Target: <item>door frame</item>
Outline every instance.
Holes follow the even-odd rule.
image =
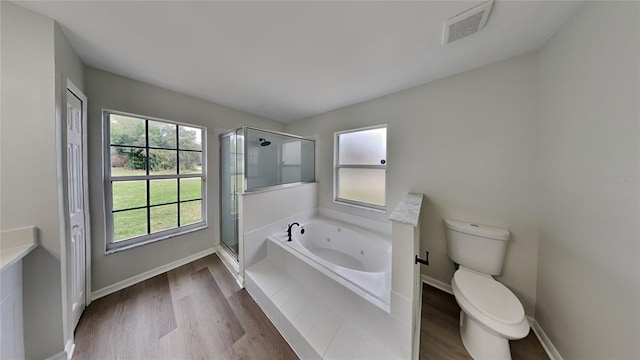
[[[223,161],[222,156],[223,155],[222,142],[223,138],[232,136],[236,134],[235,129],[218,134],[218,160],[219,164],[218,169],[218,182],[219,204],[220,202],[218,219],[219,223],[219,228],[220,246],[227,252],[230,257],[235,257],[235,263],[239,262],[240,255],[239,254],[239,250],[234,252],[222,239],[223,215],[222,206],[223,202],[222,198],[226,195],[222,192],[223,182],[222,177],[223,173],[222,166]],[[238,227],[239,213],[234,214],[236,218],[235,227],[236,238],[238,238]],[[238,201],[238,195],[233,193],[236,207],[237,211]]]
[[[63,333],[67,357],[71,358],[75,346],[74,339],[74,327],[72,307],[73,301],[68,296],[71,290],[72,279],[73,275],[71,269],[72,261],[68,244],[68,238],[71,234],[68,213],[68,189],[66,147],[67,91],[71,92],[82,101],[82,123],[83,133],[82,137],[83,147],[83,205],[85,224],[85,307],[91,303],[91,230],[90,225],[88,157],[88,139],[87,96],[70,80],[62,75],[60,89],[59,117],[56,125],[59,205],[59,210],[61,241],[61,249],[60,253],[61,269],[63,320]]]

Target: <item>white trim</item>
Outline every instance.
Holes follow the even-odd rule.
[[[89,305],[91,301],[90,293],[91,287],[91,238],[89,193],[88,156],[88,100],[86,95],[70,80],[66,77],[66,89],[72,92],[74,95],[82,100],[83,108],[82,120],[83,134],[83,191],[85,195],[83,200],[85,227],[85,307]],[[63,97],[65,105],[64,109],[66,109],[66,91]],[[66,120],[66,115],[60,120]]]
[[[72,341],[74,340],[68,340],[65,346],[65,350],[66,356],[67,359],[70,360],[72,359],[75,348],[75,343]]]
[[[551,360],[564,360],[560,354],[540,325],[534,318],[528,317],[530,321],[532,330],[540,342],[545,351]]]
[[[129,242],[124,245],[106,250],[104,254],[109,255],[138,247],[165,240],[175,237],[185,235],[194,232],[202,230],[207,228],[206,222],[198,222],[200,223],[189,224],[184,226],[149,234],[139,237],[121,241],[122,242],[130,240],[136,240],[136,242]],[[202,200],[194,200],[198,202]],[[140,240],[145,239],[147,240]]]
[[[434,287],[438,289],[453,295],[453,293],[451,285],[436,279],[423,274],[421,274],[421,278],[422,282]]]
[[[68,265],[67,253],[67,232],[68,222],[67,217],[68,213],[67,209],[66,186],[64,179],[64,175],[66,171],[66,166],[64,159],[66,152],[64,140],[62,133],[63,126],[66,122],[67,97],[66,96],[67,91],[66,78],[60,74],[60,84],[56,84],[60,92],[59,99],[56,99],[56,108],[55,115],[56,125],[55,129],[56,155],[56,177],[58,205],[58,215],[60,247],[61,295],[62,315],[63,323],[62,327],[63,333],[63,342],[73,337],[73,331],[69,319],[69,300],[67,295],[68,289],[68,273],[67,269]],[[48,359],[59,358],[60,354],[57,354]],[[64,115],[66,121],[62,121]],[[56,82],[58,75],[56,74]]]
[[[384,164],[380,165],[340,165],[339,160],[340,144],[339,139],[340,135],[379,129],[385,129],[385,142],[388,142],[388,124],[383,124],[334,132],[333,141],[333,196],[332,200],[336,204],[348,206],[366,210],[384,213],[386,214],[388,202],[387,193],[387,188],[388,182],[385,182],[384,197],[385,205],[381,205],[355,200],[345,199],[339,197],[339,192],[338,169],[343,168],[379,169],[385,169],[385,178],[387,178],[388,148],[385,155]]]
[[[208,167],[207,126],[192,124],[177,121],[164,119],[103,108],[101,113],[102,145],[102,160],[104,209],[105,215],[104,220],[106,232],[105,251],[106,255],[154,242],[164,240],[193,231],[203,229],[208,227],[207,205],[208,201],[207,187]],[[153,175],[149,174],[136,176],[113,176],[111,172],[110,156],[111,151],[109,115],[119,115],[133,117],[145,122],[145,128],[148,133],[149,120],[176,126],[176,136],[179,131],[179,126],[190,127],[200,129],[201,133],[201,150],[202,170],[200,174],[185,174]],[[184,178],[201,178],[201,199],[197,200],[201,202],[201,209],[202,221],[196,223],[157,232],[147,233],[143,235],[119,241],[114,241],[113,216],[113,195],[111,185],[112,181],[165,179],[181,179]],[[176,144],[176,149],[167,149],[174,151],[179,157],[179,144]],[[147,138],[145,144],[142,148],[149,150],[149,142]],[[140,207],[148,209],[152,206],[147,198],[147,205]],[[183,201],[177,201],[177,205]],[[151,219],[147,219],[148,224]]]
[[[91,274],[91,237],[89,195],[88,186],[89,182],[88,175],[88,103],[86,95],[69,79],[64,74],[56,74],[56,84],[60,91],[56,114],[56,161],[57,183],[60,235],[61,294],[63,325],[63,338],[66,343],[64,352],[70,360],[74,349],[74,333],[73,312],[70,308],[72,301],[68,297],[69,288],[72,281],[70,277],[75,276],[70,271],[72,259],[68,257],[67,241],[70,234],[69,230],[67,177],[66,140],[66,130],[68,93],[70,92],[82,102],[82,131],[83,201],[85,240],[84,246],[85,252],[84,256],[85,298],[85,307],[90,304]],[[60,80],[57,84],[58,75]],[[57,353],[56,358],[61,355]]]
[[[233,276],[240,288],[244,288],[244,278],[240,275],[239,264],[235,259],[231,253],[226,249],[218,243],[215,247],[217,256],[219,257],[231,275]]]
[[[213,247],[194,254],[172,262],[150,270],[102,288],[92,292],[91,296],[92,302],[98,299],[148,279],[179,267],[201,258],[207,256],[216,252],[216,249]]]
[[[45,359],[46,360],[68,360],[67,357],[67,355],[65,351],[61,351],[61,352],[55,354]]]

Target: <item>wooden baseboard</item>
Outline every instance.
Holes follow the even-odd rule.
[[[100,298],[138,283],[171,270],[184,265],[201,258],[207,256],[216,252],[215,246],[213,247],[194,254],[145,272],[105,287],[92,292],[91,299],[93,301]]]
[[[539,340],[545,351],[551,360],[564,360],[560,354],[540,325],[535,319],[531,318],[531,327],[534,333]]]
[[[450,294],[454,294],[452,290],[451,285],[436,279],[423,274],[422,273],[421,278],[422,282],[441,290]]]

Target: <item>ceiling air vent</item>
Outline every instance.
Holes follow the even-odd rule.
[[[483,28],[486,23],[493,4],[493,0],[490,0],[451,18],[445,22],[444,27],[443,45],[449,43],[477,32]]]

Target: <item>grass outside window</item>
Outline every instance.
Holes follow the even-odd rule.
[[[108,221],[112,235],[107,244],[107,249],[152,241],[156,238],[164,238],[166,234],[180,234],[182,227],[201,223],[205,225],[203,208],[205,199],[203,162],[205,154],[203,128],[184,125],[168,121],[115,113],[110,111],[104,111],[104,117],[108,144],[105,150],[109,160],[105,167],[110,185],[106,190],[111,217]]]

